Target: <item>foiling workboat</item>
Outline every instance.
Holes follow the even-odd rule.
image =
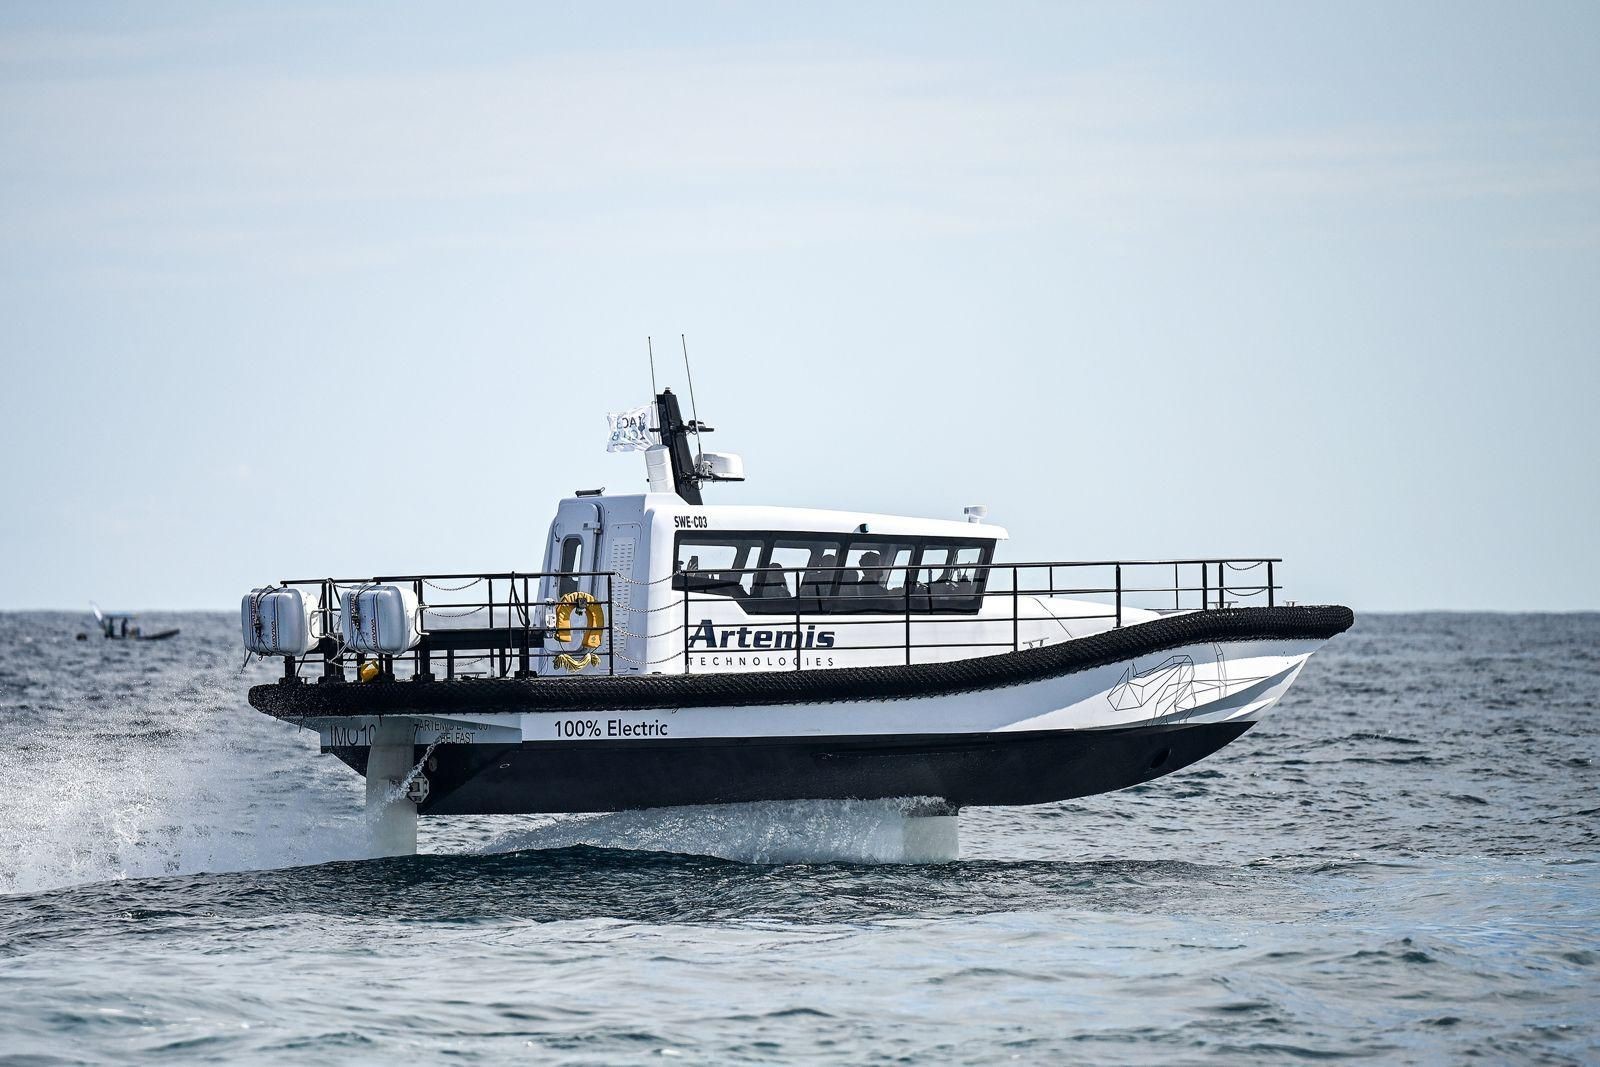
[[[954,855],[957,812],[968,805],[1034,805],[1125,788],[1191,765],[1244,734],[1281,698],[1315,650],[1354,622],[1348,607],[1281,604],[1274,558],[1012,563],[996,556],[1008,534],[974,506],[958,521],[784,507],[705,504],[704,485],[744,479],[740,457],[698,449],[706,425],[684,418],[670,388],[636,411],[613,417],[612,446],[643,451],[649,490],[625,495],[585,490],[559,502],[537,571],[289,580],[250,592],[242,602],[243,641],[253,654],[283,659],[282,679],[250,688],[254,708],[317,733],[321,747],[363,775],[381,852],[413,851],[419,815],[585,812],[760,801],[908,798],[907,849],[918,857]]]

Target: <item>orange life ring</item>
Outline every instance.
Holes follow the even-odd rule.
[[[606,622],[603,607],[595,598],[586,592],[575,591],[563,595],[557,603],[554,633],[555,642],[563,646],[572,639],[572,616],[579,607],[583,608],[584,618],[583,634],[577,648],[570,651],[564,650],[554,657],[554,664],[574,672],[600,663],[600,658],[596,651],[603,645]]]

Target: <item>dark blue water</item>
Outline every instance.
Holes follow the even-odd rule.
[[[1309,1058],[1566,1063],[1600,1061],[1600,741],[1600,616],[1366,616],[1315,659],[1279,710],[1239,742],[1197,767],[1134,790],[1073,803],[964,813],[962,862],[938,866],[735,862],[707,857],[860,851],[886,816],[876,805],[787,805],[557,820],[465,818],[423,821],[420,857],[361,862],[360,780],[316,749],[314,737],[250,711],[235,625],[229,616],[173,616],[184,634],[166,645],[74,642],[75,616],[0,614],[0,895],[0,1056],[35,1062],[232,1059],[641,1061],[1036,1062],[1285,1062]]]

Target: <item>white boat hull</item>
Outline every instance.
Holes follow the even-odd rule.
[[[318,733],[322,747],[365,774],[375,746],[388,742],[384,759],[392,763],[396,744],[429,781],[420,814],[573,812],[768,800],[921,797],[948,811],[970,805],[1039,803],[1114,790],[1161,776],[1206,756],[1247,731],[1281,698],[1323,639],[1195,642],[1068,673],[988,689],[883,699],[843,699],[806,703],[565,710],[422,710],[369,714],[284,716]],[[432,688],[425,682],[410,690],[421,696]],[[401,696],[412,684],[393,683]]]

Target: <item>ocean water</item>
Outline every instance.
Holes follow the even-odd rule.
[[[1324,1057],[1431,1063],[1600,1062],[1600,616],[1367,615],[1314,659],[1280,708],[1245,738],[1193,768],[1129,791],[1059,805],[964,812],[961,862],[930,866],[796,861],[841,854],[869,860],[890,811],[882,805],[771,805],[580,818],[423,820],[418,857],[362,861],[361,782],[303,733],[251,711],[243,692],[271,668],[241,669],[235,620],[223,615],[174,615],[181,637],[149,645],[73,640],[83,621],[71,615],[0,614],[0,1061],[38,1063],[95,1061],[620,1062],[1286,1062]]]

